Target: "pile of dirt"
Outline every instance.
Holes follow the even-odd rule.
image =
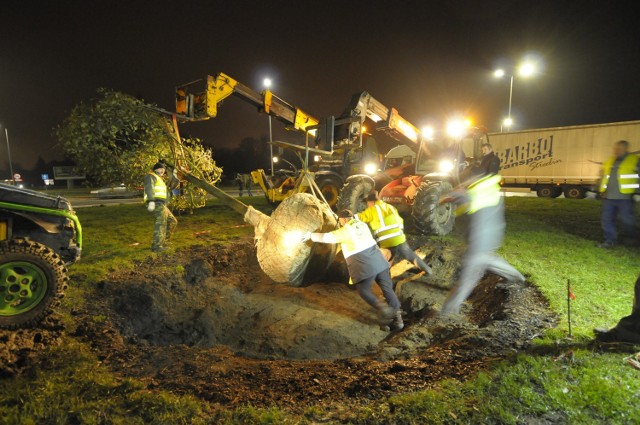
[[[286,405],[295,409],[306,403],[326,403],[377,398],[400,392],[427,388],[443,378],[462,378],[484,367],[496,358],[524,347],[543,329],[555,323],[537,289],[527,285],[512,285],[494,276],[484,277],[459,316],[440,320],[436,315],[457,273],[459,252],[445,245],[424,245],[422,250],[436,271],[434,278],[415,275],[407,262],[394,267],[396,289],[406,314],[407,327],[402,332],[391,335],[377,324],[373,312],[344,281],[313,284],[302,289],[274,283],[259,269],[251,239],[246,238],[230,246],[202,246],[148,260],[129,272],[117,274],[98,284],[74,334],[89,343],[107,365],[123,375],[136,377],[149,385],[191,394],[222,404]]]
[[[47,317],[41,322],[37,328],[29,329],[21,329],[14,331],[0,330],[0,377],[10,377],[18,374],[30,366],[42,351],[48,347],[61,344],[64,327],[60,319],[57,315],[52,315]]]

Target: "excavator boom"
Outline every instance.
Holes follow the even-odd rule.
[[[184,84],[176,88],[176,111],[182,119],[189,121],[198,121],[216,117],[218,112],[218,105],[231,95],[241,98],[256,107],[258,111],[272,116],[296,130],[303,131],[318,124],[319,120],[274,95],[269,89],[262,92],[257,92],[222,72],[214,76],[207,76],[205,85],[203,79]]]

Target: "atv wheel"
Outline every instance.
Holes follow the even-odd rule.
[[[320,191],[331,208],[334,209],[338,202],[339,194],[343,184],[334,178],[328,178],[319,178],[316,183]]]
[[[374,189],[375,185],[374,180],[367,176],[355,176],[348,179],[342,189],[336,206],[338,211],[349,209],[355,214],[365,210],[367,206],[365,201],[363,199]]]
[[[14,240],[0,246],[0,328],[11,329],[33,326],[46,317],[59,302],[68,286],[68,277],[64,262],[56,253],[45,245],[25,240]]]
[[[438,202],[441,196],[445,195],[453,190],[451,184],[447,182],[425,182],[420,185],[415,197],[412,212],[415,227],[423,233],[429,235],[445,235],[451,232],[455,221],[454,208],[453,204],[449,203],[439,205]]]

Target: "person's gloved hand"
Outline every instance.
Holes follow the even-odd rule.
[[[640,194],[634,194],[632,197],[633,201],[637,203],[640,203]]]
[[[152,212],[154,211],[156,206],[154,201],[149,201],[151,202],[148,202],[147,210],[150,212]]]
[[[307,232],[303,234],[301,238],[301,242],[306,242],[310,240],[311,238],[311,232]]]

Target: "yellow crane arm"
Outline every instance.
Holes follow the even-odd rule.
[[[233,95],[257,107],[259,112],[268,114],[299,131],[304,131],[308,127],[317,125],[319,120],[274,95],[270,90],[257,92],[222,72],[214,76],[206,76],[206,82],[202,79],[178,86],[176,90],[176,111],[180,118],[190,121],[206,120],[217,116],[219,105],[229,96]]]

